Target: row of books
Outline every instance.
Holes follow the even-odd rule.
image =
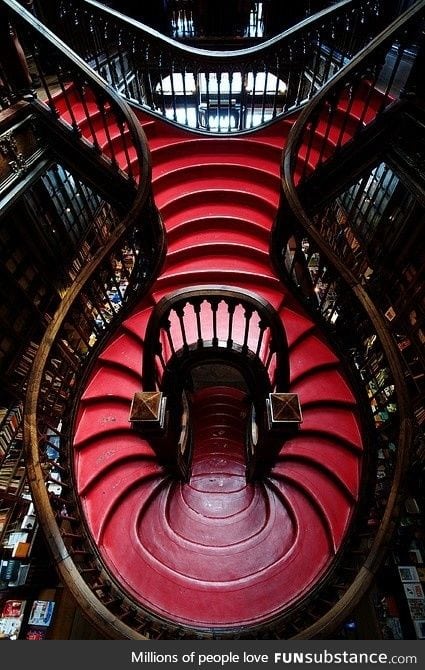
[[[398,570],[412,620],[414,629],[417,639],[425,639],[425,597],[422,583],[425,578],[425,567],[417,565],[410,565],[406,566],[398,566]]]
[[[13,377],[21,380],[27,378],[31,368],[34,359],[38,349],[38,346],[35,342],[31,341],[20,355],[16,364],[13,371]]]
[[[10,506],[4,506],[4,502],[1,507],[0,510],[0,538],[7,525],[11,511]]]
[[[9,589],[19,587],[26,584],[29,574],[31,565],[30,562],[23,562],[16,558],[12,559],[0,559],[0,583],[3,589]]]
[[[18,405],[9,410],[8,408],[1,408],[0,415],[0,456],[6,453],[12,441],[14,440],[22,422],[22,406]]]
[[[55,609],[55,601],[51,600],[35,600],[30,602],[20,599],[7,599],[1,604],[0,613],[0,639],[5,639],[14,640],[19,638],[29,640],[41,640],[47,637],[48,629],[52,622],[53,616]]]
[[[0,584],[2,589],[15,587],[24,585],[26,583],[30,569],[30,554],[37,526],[35,512],[33,503],[29,502],[27,506],[19,505],[12,515],[10,511],[7,516],[1,537],[0,554]]]
[[[24,481],[26,475],[26,471],[24,463],[22,459],[10,462],[2,466],[0,470],[0,495],[10,495],[14,496],[18,494]]]

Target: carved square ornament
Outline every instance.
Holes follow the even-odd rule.
[[[151,392],[135,392],[131,405],[129,421],[134,424],[142,426],[162,427],[164,422],[166,399],[161,391],[155,391]]]
[[[302,422],[302,413],[298,394],[290,393],[270,393],[267,402],[267,407],[269,423],[269,427],[272,429],[290,427],[296,426]]]

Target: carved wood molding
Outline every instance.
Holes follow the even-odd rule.
[[[24,179],[26,175],[32,167],[40,158],[44,154],[46,147],[42,142],[38,134],[33,116],[29,116],[18,123],[15,123],[0,134],[0,196],[19,181]]]

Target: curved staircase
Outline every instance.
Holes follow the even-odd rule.
[[[83,392],[75,424],[74,465],[80,500],[89,527],[106,566],[130,596],[154,615],[196,631],[248,630],[285,613],[313,589],[332,565],[347,536],[359,496],[363,453],[363,445],[356,401],[343,372],[340,361],[292,295],[273,273],[268,252],[270,231],[277,209],[280,185],[279,171],[282,143],[291,123],[289,119],[249,136],[235,139],[201,137],[140,115],[152,150],[154,195],[167,231],[168,253],[162,272],[150,292],[124,321],[101,352]],[[128,418],[132,395],[142,389],[142,361],[147,323],[157,302],[178,289],[216,284],[253,292],[266,300],[279,312],[289,343],[290,391],[299,394],[304,418],[300,431],[283,445],[272,471],[261,481],[246,483],[244,452],[247,407],[243,390],[217,385],[197,391],[193,399],[194,433],[192,472],[188,482],[175,481],[158,463],[149,442],[131,428]]]
[[[300,111],[296,126],[290,116],[254,132],[227,137],[188,132],[137,111],[152,152],[154,197],[165,225],[169,253],[158,277],[163,248],[163,233],[151,195],[149,152],[136,118],[118,95],[14,0],[2,0],[11,9],[16,25],[34,38],[34,62],[38,68],[38,46],[47,44],[57,56],[56,78],[49,83],[40,71],[43,86],[31,107],[72,161],[109,198],[125,217],[93,241],[43,337],[27,384],[25,434],[28,476],[41,523],[62,579],[105,637],[133,639],[237,637],[310,638],[333,634],[369,587],[385,551],[397,511],[397,496],[409,441],[409,421],[398,356],[370,301],[353,282],[349,270],[326,248],[324,254],[344,288],[353,288],[401,390],[398,432],[401,443],[382,517],[371,533],[362,480],[366,454],[360,419],[360,408],[338,358],[287,286],[291,280],[310,305],[314,292],[303,244],[305,235],[322,246],[298,198],[309,176],[329,160],[395,102],[392,85],[403,57],[403,48],[390,71],[381,57],[397,43],[409,45],[416,37],[410,29],[425,9],[421,0],[372,42],[356,56],[317,93],[309,86],[315,102]],[[188,480],[177,480],[157,456],[150,441],[129,427],[131,397],[146,383],[142,362],[152,354],[147,328],[161,312],[157,305],[164,296],[172,303],[178,290],[208,290],[249,295],[286,332],[290,382],[284,389],[299,395],[303,417],[300,429],[281,443],[270,467],[247,482],[245,457],[246,427],[252,436],[245,386],[216,379],[203,389],[195,388],[191,403],[193,460]],[[215,320],[202,305],[203,338],[215,340]],[[54,446],[58,456],[52,480],[46,445]],[[289,110],[300,103],[301,86],[293,82]],[[130,44],[121,30],[103,31],[105,39],[119,35],[119,46]],[[194,310],[187,331],[195,337],[198,326]],[[109,295],[123,279],[125,287],[117,290],[118,306]],[[232,72],[241,72],[242,62],[237,54]],[[270,324],[257,323],[261,338]],[[279,243],[270,243],[273,222]],[[267,366],[260,360],[256,383]],[[273,267],[289,280],[284,286]],[[226,308],[218,304],[217,320]],[[318,270],[328,272],[326,259]]]

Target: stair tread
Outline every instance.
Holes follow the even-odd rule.
[[[210,220],[209,225],[205,227],[205,220],[203,219],[185,221],[168,232],[168,246],[169,252],[178,251],[196,246],[224,243],[231,244],[243,244],[251,248],[256,248],[268,254],[270,242],[268,230],[254,223],[232,217]]]
[[[101,440],[95,441],[84,447],[78,457],[78,472],[77,487],[80,495],[88,495],[87,489],[97,483],[104,472],[110,470],[116,473],[123,463],[131,459],[136,459],[142,469],[145,461],[153,461],[156,457],[151,445],[137,433],[128,430],[119,434],[103,436]]]
[[[304,459],[316,464],[320,467],[330,471],[341,480],[355,497],[359,489],[361,460],[358,453],[351,449],[347,445],[337,441],[333,442],[329,439],[316,435],[309,435],[302,431],[284,443],[280,456],[283,461],[288,458],[295,457],[301,460]]]

